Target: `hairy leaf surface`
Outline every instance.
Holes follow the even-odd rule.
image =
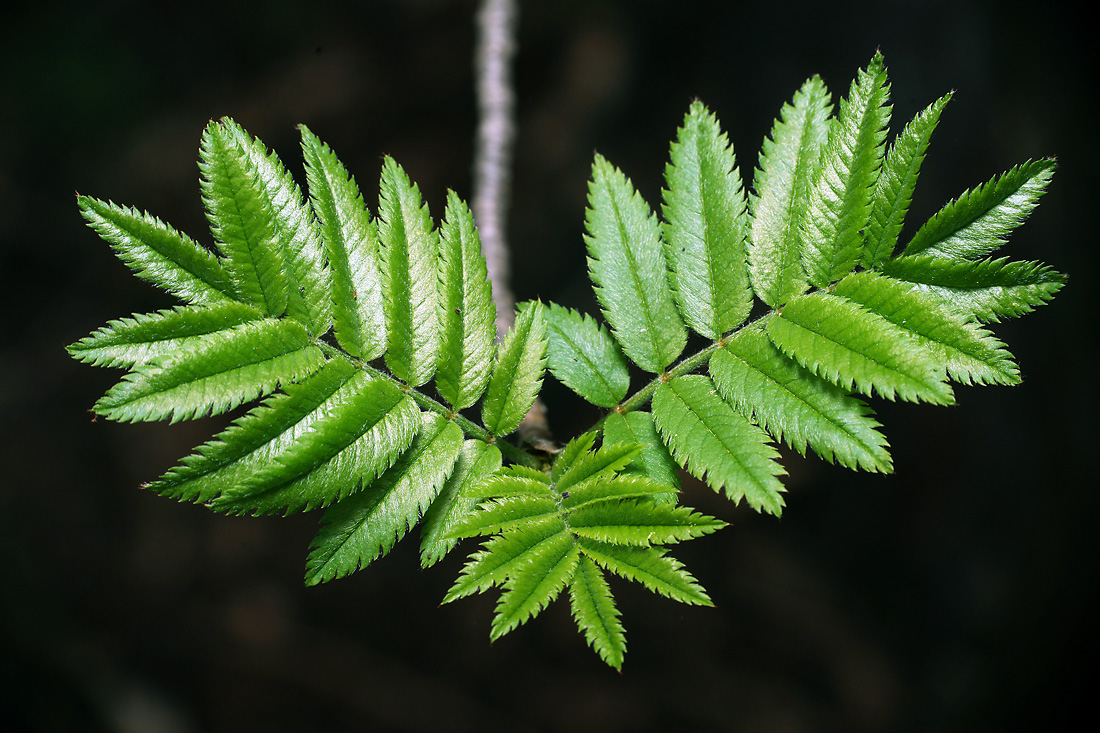
[[[915,285],[956,312],[983,322],[998,322],[1002,318],[1018,317],[1049,301],[1065,285],[1066,277],[1048,266],[1035,262],[1009,262],[1006,258],[976,261],[954,260],[924,255],[899,257],[884,263],[882,269],[886,275]]]
[[[526,303],[499,347],[482,408],[482,419],[487,429],[494,435],[505,435],[515,430],[533,404],[541,387],[546,362],[547,328],[541,303],[535,301]]]
[[[200,152],[200,165],[203,198],[218,247],[226,258],[225,266],[236,284],[236,289],[243,301],[276,318],[286,312],[290,285],[282,249],[277,245],[274,215],[269,198],[263,192],[260,174],[235,133],[236,124],[228,119],[209,123],[203,136]]]
[[[785,353],[816,374],[846,389],[854,388],[870,397],[873,391],[886,399],[921,400],[939,404],[952,404],[954,399],[942,367],[935,355],[922,348],[907,331],[852,301],[823,291],[802,296],[788,303],[780,314],[768,321],[766,329],[773,342]]]
[[[229,274],[218,257],[187,236],[151,215],[85,196],[78,196],[77,201],[83,215],[93,229],[110,244],[120,259],[134,271],[136,276],[164,289],[183,300],[194,304],[207,305],[239,298]]]

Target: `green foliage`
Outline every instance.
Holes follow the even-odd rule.
[[[82,215],[137,275],[184,301],[174,308],[114,320],[68,348],[80,361],[128,370],[93,409],[113,421],[182,420],[235,411],[231,425],[146,487],[158,493],[232,515],[325,510],[306,564],[307,584],[343,577],[370,563],[419,525],[422,565],[436,564],[463,538],[483,537],[444,601],[501,587],[491,631],[494,640],[535,616],[566,589],[577,626],[605,663],[621,668],[626,639],[608,572],[681,602],[709,605],[709,597],[666,547],[716,531],[725,524],[679,505],[680,468],[737,502],[778,516],[786,502],[778,442],[854,470],[891,472],[889,447],[867,397],[953,404],[953,384],[1017,384],[1020,368],[985,324],[1024,314],[1054,297],[1066,278],[1046,265],[990,257],[1036,205],[1053,174],[1053,160],[1027,162],[949,202],[895,254],[929,142],[950,94],[927,107],[888,144],[889,82],[878,54],[836,107],[820,78],[809,79],[781,112],[763,146],[751,191],[745,190],[732,148],[713,113],[694,102],[670,147],[660,219],[625,175],[600,155],[593,164],[586,219],[588,267],[605,323],[554,303],[523,303],[508,335],[494,345],[495,306],[471,212],[453,191],[438,229],[414,184],[392,158],[383,160],[376,214],[333,151],[304,126],[301,130],[308,199],[275,155],[229,119],[209,124],[200,143],[201,187],[215,246],[209,249],[148,214],[81,195]],[[547,369],[581,398],[608,411],[592,429],[549,455],[510,438],[536,400]],[[704,344],[685,356],[689,327]],[[645,384],[631,385],[631,367],[651,375]]]

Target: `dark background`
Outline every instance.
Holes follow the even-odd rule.
[[[1042,260],[1072,276],[1054,304],[996,329],[1022,364],[1025,382],[1017,388],[959,388],[957,408],[875,402],[895,450],[896,475],[866,476],[791,455],[788,508],[781,521],[734,507],[695,483],[684,501],[731,521],[732,527],[677,550],[716,601],[717,609],[690,608],[617,582],[630,647],[622,676],[606,668],[577,635],[564,602],[490,647],[492,594],[436,608],[461,565],[459,554],[421,572],[414,539],[352,578],[306,590],[300,578],[317,517],[225,518],[139,490],[217,428],[216,419],[169,426],[93,422],[87,410],[119,375],[73,362],[63,348],[112,318],[168,306],[171,300],[132,277],[78,216],[73,191],[144,208],[208,243],[194,163],[206,121],[229,114],[276,149],[302,181],[296,124],[302,121],[334,147],[372,199],[382,154],[392,154],[407,168],[437,215],[448,187],[471,197],[473,2],[209,3],[201,13],[136,2],[18,4],[0,29],[0,314],[0,559],[0,725],[9,730],[205,731],[384,730],[537,730],[958,731],[1061,730],[1083,712],[1096,656],[1096,423],[1095,234],[1084,229],[1095,213],[1095,60],[1083,22],[1054,3],[948,2],[862,3],[524,2],[517,62],[519,128],[510,232],[517,294],[591,309],[581,239],[588,169],[595,150],[622,167],[652,204],[658,200],[668,141],[696,96],[716,111],[748,170],[780,106],[809,74],[820,73],[837,96],[879,47],[891,71],[896,128],[937,97],[955,88],[926,162],[909,220],[919,223],[951,197],[1026,159],[1057,154],[1060,168],[1042,205],[1002,254]],[[561,437],[582,429],[592,414],[575,411],[563,390],[548,388],[552,425]]]

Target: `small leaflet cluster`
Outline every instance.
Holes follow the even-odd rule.
[[[82,215],[137,275],[178,297],[184,305],[113,321],[68,348],[81,361],[128,371],[95,405],[96,413],[117,421],[184,420],[242,409],[230,426],[149,485],[152,491],[230,514],[276,514],[325,509],[305,567],[308,585],[348,575],[375,559],[419,525],[423,566],[435,564],[463,538],[486,537],[444,600],[502,587],[491,633],[493,640],[531,619],[566,588],[579,629],[606,664],[621,668],[626,638],[605,573],[617,574],[684,603],[710,605],[708,595],[664,546],[716,531],[725,523],[678,505],[680,468],[752,509],[780,515],[785,502],[778,442],[855,470],[892,471],[888,446],[867,397],[953,404],[952,384],[1016,384],[1019,367],[986,325],[1025,314],[1055,296],[1066,278],[1046,265],[991,257],[1037,204],[1053,174],[1054,160],[1028,161],[949,202],[899,248],[899,238],[930,139],[951,94],[935,101],[888,141],[890,88],[881,56],[876,54],[833,113],[832,96],[818,77],[810,78],[780,111],[747,191],[718,119],[699,102],[692,104],[671,146],[659,218],[622,172],[598,154],[593,164],[586,217],[588,266],[605,322],[552,303],[523,303],[511,331],[496,345],[491,287],[470,209],[451,191],[438,228],[405,171],[389,157],[384,161],[375,216],[334,152],[302,126],[308,199],[272,152],[228,118],[208,125],[200,149],[201,189],[216,248],[209,249],[147,213],[80,195]],[[592,430],[569,442],[549,468],[537,454],[508,440],[536,399],[547,369],[578,396],[609,411]],[[631,393],[630,364],[654,376]],[[707,345],[685,356],[691,332]]]

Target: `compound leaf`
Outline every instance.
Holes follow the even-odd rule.
[[[732,148],[714,116],[698,101],[691,106],[670,150],[670,161],[665,170],[664,206],[666,251],[671,268],[670,283],[682,316],[693,329],[704,336],[715,339],[744,321],[752,307],[752,294],[748,279],[745,244],[750,225],[740,178]]]
[[[686,604],[712,606],[712,602],[707,594],[690,573],[686,571],[681,563],[667,554],[665,548],[617,545],[580,537],[578,541],[584,554],[606,569],[627,579],[639,582],[652,591]]]

